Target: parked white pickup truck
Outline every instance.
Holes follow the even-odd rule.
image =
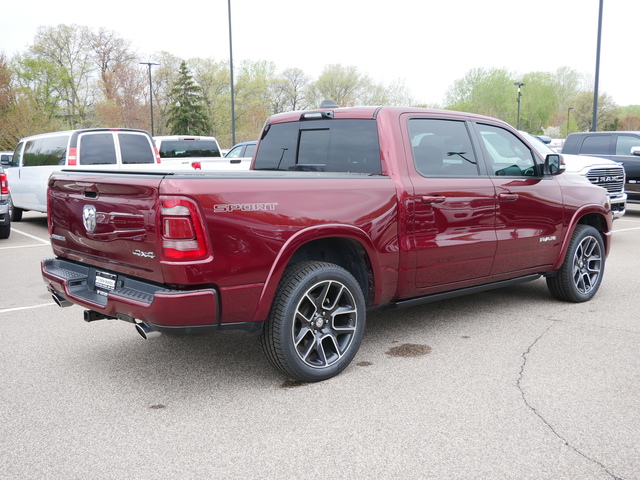
[[[98,128],[66,131],[42,134],[24,138],[19,142],[12,159],[5,167],[11,189],[10,200],[13,204],[13,221],[20,221],[23,211],[31,210],[45,213],[47,209],[47,191],[48,179],[52,172],[63,169],[124,170],[136,170],[160,163],[160,159],[150,134],[143,130]]]
[[[153,138],[161,159],[162,165],[172,170],[192,169],[199,170],[248,170],[252,159],[230,158],[223,156],[217,140],[211,136],[157,136]]]

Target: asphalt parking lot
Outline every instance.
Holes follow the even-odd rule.
[[[310,478],[343,479],[640,479],[640,327],[635,303],[640,290],[640,205],[630,205],[628,214],[614,223],[613,242],[602,287],[594,299],[581,305],[558,302],[548,294],[544,280],[411,309],[370,314],[362,347],[353,364],[338,377],[318,384],[291,384],[267,364],[256,338],[239,333],[198,337],[162,337],[152,341],[141,340],[132,325],[111,321],[84,323],[81,307],[59,308],[53,303],[40,277],[39,261],[51,255],[45,216],[29,212],[14,226],[10,239],[0,241],[0,479],[206,479],[287,479]]]

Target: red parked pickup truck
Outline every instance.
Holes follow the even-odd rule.
[[[289,376],[304,381],[319,381],[340,373],[352,360],[361,344],[367,309],[413,305],[545,277],[553,297],[578,303],[591,299],[601,284],[610,243],[612,219],[607,192],[580,176],[564,173],[560,154],[541,157],[514,128],[496,119],[457,112],[395,107],[327,108],[274,115],[266,121],[250,172],[121,172],[65,171],[52,174],[49,183],[49,229],[55,258],[42,261],[42,273],[49,290],[62,307],[74,303],[86,307],[85,320],[116,319],[132,322],[142,336],[238,328],[259,334],[269,362]]]

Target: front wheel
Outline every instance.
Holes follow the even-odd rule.
[[[573,234],[562,266],[555,276],[547,278],[547,285],[553,296],[559,299],[578,303],[590,300],[596,293],[602,281],[605,265],[605,249],[601,234],[593,226],[583,225],[578,225]]]
[[[360,285],[350,273],[337,265],[321,262],[304,262],[287,268],[280,283],[261,338],[261,344],[264,352],[271,364],[292,378],[307,382],[321,381],[336,375],[346,368],[355,356],[362,340],[365,324],[365,301]]]

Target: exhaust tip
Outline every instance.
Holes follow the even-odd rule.
[[[146,325],[142,323],[136,323],[135,326],[137,332],[144,340],[149,340],[160,337],[161,333],[157,331],[153,330]]]
[[[72,306],[74,304],[73,303],[69,301],[63,296],[57,292],[52,292],[52,297],[54,301],[58,306],[63,308]]]

